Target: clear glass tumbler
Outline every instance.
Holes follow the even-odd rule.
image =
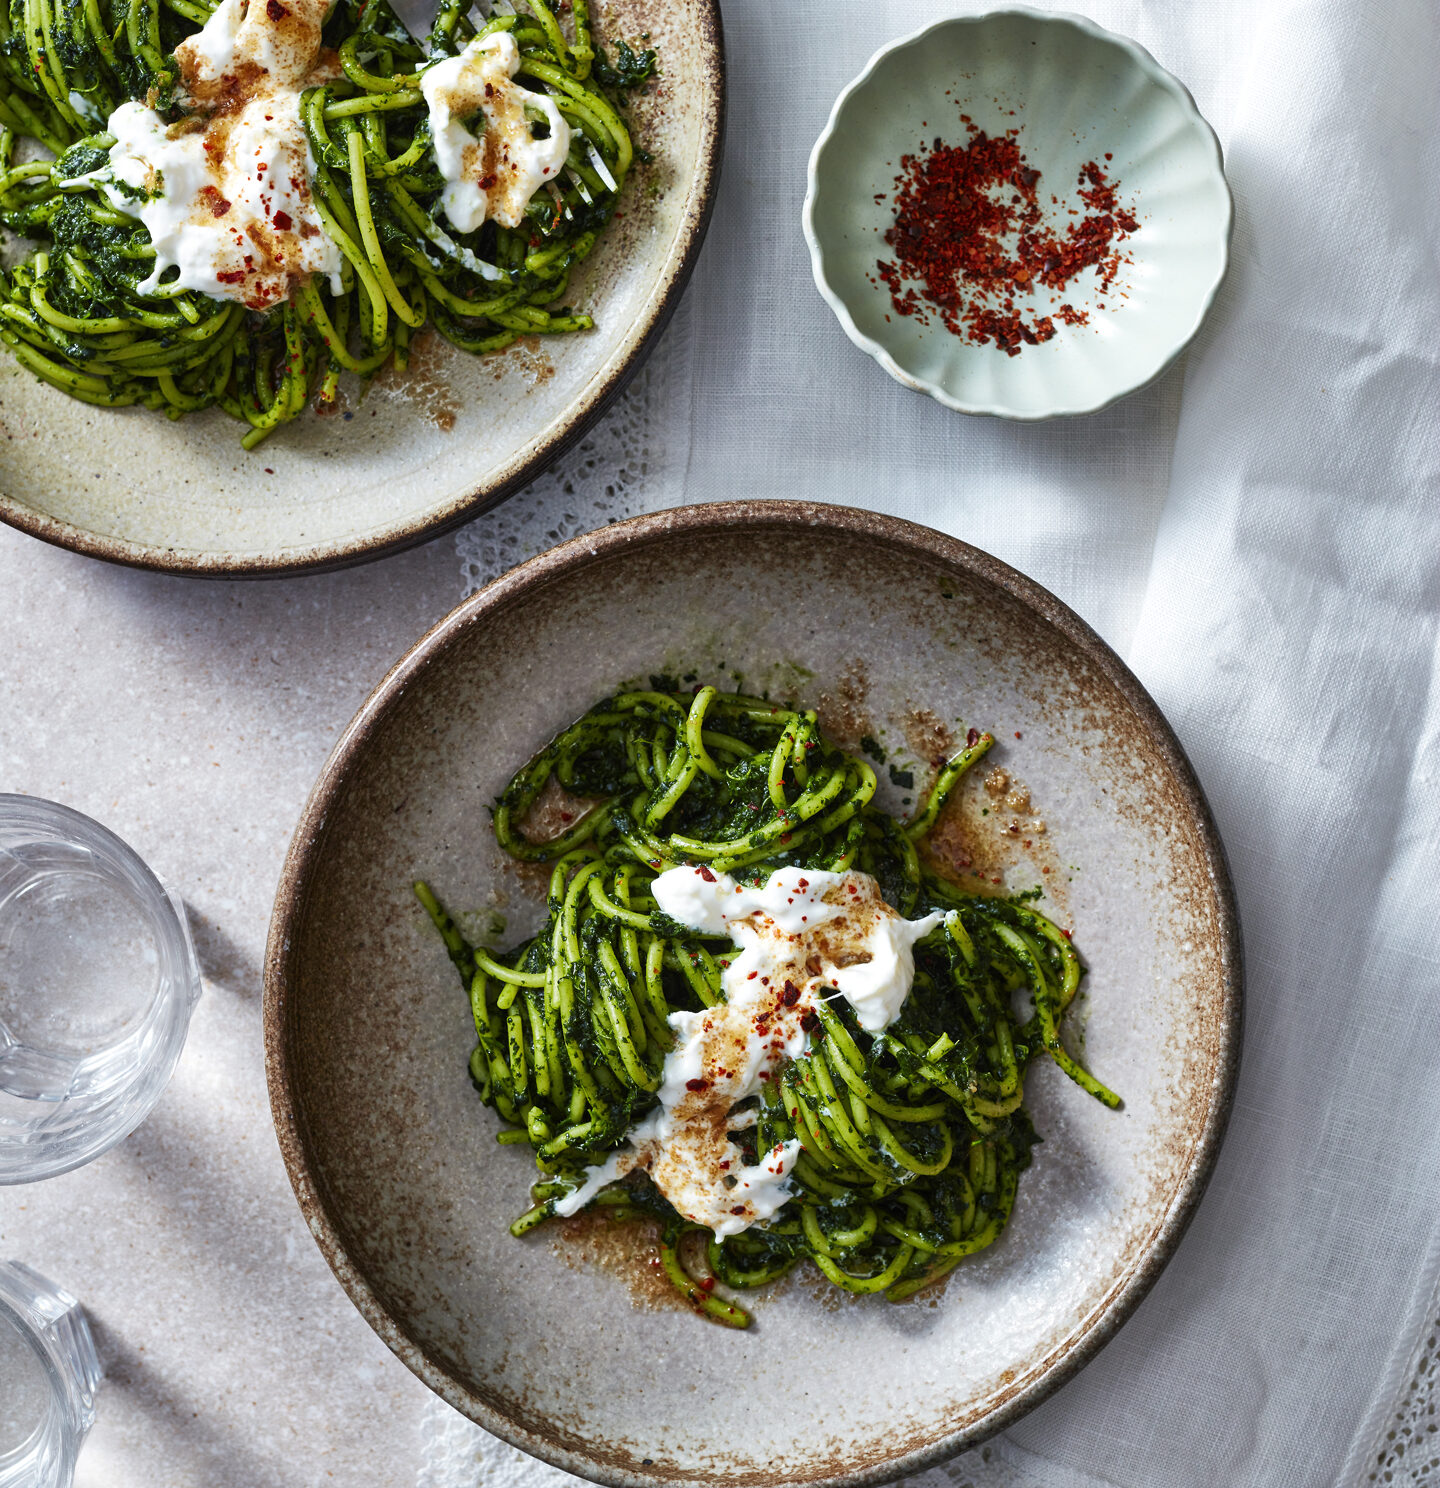
[[[94,1395],[102,1374],[85,1314],[75,1298],[23,1264],[0,1261],[0,1488],[70,1488],[79,1449],[94,1419]]]
[[[90,1161],[129,1134],[153,1108],[175,1067],[201,987],[183,904],[121,839],[86,816],[61,805],[25,796],[0,794],[0,1183],[18,1183],[53,1176]]]

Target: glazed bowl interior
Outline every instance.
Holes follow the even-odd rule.
[[[1219,845],[1198,787],[1170,731],[1121,662],[1060,602],[988,556],[923,528],[857,511],[778,502],[706,507],[637,519],[565,545],[513,571],[458,609],[396,667],[336,747],[296,833],[272,924],[266,983],[267,1055],[277,1129],[298,1197],[331,1265],[369,1321],[423,1380],[492,1432],[572,1472],[609,1484],[883,1482],[969,1445],[1029,1408],[1077,1368],[1136,1305],[1178,1240],[1217,1150],[1237,1061],[1240,975],[1232,897]],[[1090,970],[1076,1029],[1091,1067],[1125,1097],[1123,1111],[1108,1112],[1042,1060],[1027,1082],[1027,1105],[1043,1138],[1003,1239],[959,1268],[944,1291],[903,1305],[843,1296],[805,1274],[753,1295],[754,1327],[728,1332],[677,1308],[643,1305],[626,1269],[543,1229],[521,1242],[507,1233],[536,1173],[527,1150],[495,1144],[496,1118],[481,1106],[465,1070],[474,1039],[466,999],[410,884],[423,876],[474,930],[503,915],[508,945],[541,921],[544,876],[501,857],[486,809],[513,771],[575,715],[624,684],[665,671],[815,704],[829,732],[852,749],[867,734],[887,752],[883,801],[900,813],[917,777],[973,726],[994,731],[1003,796],[974,779],[953,818],[975,870],[993,892],[1044,887],[1043,907],[1069,929]]]
[[[839,99],[812,156],[805,219],[816,281],[849,336],[900,381],[960,411],[1035,419],[1093,411],[1151,381],[1194,336],[1225,273],[1232,212],[1218,142],[1184,87],[1139,46],[1078,17],[1009,9],[939,22],[882,49]],[[877,272],[877,260],[895,262],[884,236],[895,221],[895,184],[903,159],[939,138],[952,147],[969,144],[971,127],[998,138],[1013,130],[1029,168],[1040,171],[1037,193],[1053,229],[1063,239],[1066,225],[1096,211],[1080,197],[1082,167],[1093,162],[1118,189],[1118,204],[1133,209],[1139,229],[1119,246],[1125,256],[1108,293],[1096,269],[1081,270],[1062,290],[1012,291],[1027,324],[1048,314],[1057,330],[1053,339],[1011,355],[948,331],[936,315],[901,315]],[[1060,313],[1064,303],[1087,321],[1068,325]],[[986,302],[1000,309],[1002,294]]]
[[[619,213],[571,281],[565,302],[593,314],[595,329],[570,335],[524,338],[500,354],[482,358],[458,352],[432,331],[418,339],[409,372],[384,371],[361,400],[353,379],[342,385],[343,411],[322,418],[309,410],[250,454],[240,448],[241,427],[217,408],[173,422],[145,408],[103,409],[76,402],[28,373],[6,353],[0,362],[0,518],[33,534],[95,556],[164,570],[203,574],[281,573],[337,566],[403,547],[494,504],[525,483],[580,435],[625,383],[678,300],[702,241],[717,183],[723,122],[723,52],[716,0],[614,0],[597,12],[601,45],[647,35],[662,60],[662,74],[647,93],[631,97],[631,133],[655,158],[635,165]]]

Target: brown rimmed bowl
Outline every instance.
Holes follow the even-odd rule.
[[[392,669],[336,745],[297,827],[278,894],[267,953],[264,1018],[270,1093],[281,1149],[310,1228],[353,1302],[402,1360],[450,1403],[505,1441],[605,1485],[879,1484],[939,1461],[1011,1423],[1081,1368],[1132,1312],[1176,1248],[1215,1161],[1237,1076],[1241,1023],[1241,941],[1225,858],[1201,790],[1176,738],[1138,681],[1084,623],[1046,591],[983,552],[923,527],[853,509],[759,500],[662,512],[568,542],[511,571],[449,614]],[[476,931],[502,915],[508,944],[541,920],[543,881],[500,858],[485,809],[516,767],[583,708],[626,683],[660,673],[736,680],[750,690],[813,702],[841,741],[878,740],[894,770],[882,799],[900,812],[937,754],[972,727],[990,728],[1001,743],[962,794],[943,836],[954,863],[993,891],[1044,887],[1042,906],[1072,932],[1090,971],[1074,1028],[1091,1068],[1125,1097],[1123,1111],[1104,1110],[1045,1062],[1027,1080],[1027,1105],[1043,1137],[1003,1239],[956,1270],[943,1293],[902,1304],[844,1297],[800,1275],[751,1296],[756,1326],[739,1334],[645,1300],[632,1261],[543,1228],[521,1243],[507,1233],[535,1174],[527,1150],[495,1144],[496,1119],[480,1105],[465,1071],[473,1040],[466,998],[409,884],[424,876]]]
[[[278,575],[346,566],[412,545],[489,509],[523,486],[582,436],[624,386],[674,311],[701,248],[718,183],[725,108],[723,41],[718,0],[610,0],[597,27],[603,45],[648,34],[663,75],[630,104],[631,131],[655,158],[635,165],[618,215],[567,290],[567,302],[594,314],[595,329],[571,335],[525,339],[492,358],[469,357],[429,331],[418,341],[408,374],[384,373],[359,402],[351,385],[343,412],[322,418],[309,411],[249,454],[239,447],[242,428],[217,408],[173,422],[144,408],[102,409],[77,402],[35,378],[0,348],[0,522],[93,557],[146,568],[204,576]]]

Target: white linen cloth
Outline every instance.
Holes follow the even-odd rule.
[[[1229,1138],[1198,1219],[1160,1283],[1113,1343],[1080,1376],[993,1446],[916,1482],[1140,1488],[1348,1488],[1367,1479],[1434,1302],[1440,1153],[1435,920],[1440,706],[1436,660],[1440,582],[1440,206],[1440,14],[1431,0],[1358,7],[1326,0],[1196,4],[1086,3],[1077,8],[1146,45],[1189,86],[1222,138],[1239,211],[1230,281],[1187,366],[1101,416],[1037,427],[964,419],[903,390],[847,342],[812,286],[799,220],[807,155],[836,94],[878,45],[960,5],[834,2],[818,12],[729,0],[730,128],[720,202],[691,294],[696,349],[686,477],[630,491],[626,511],[742,495],[800,496],[870,506],[937,526],[995,552],[1060,594],[1125,654],[1178,730],[1209,793],[1236,872],[1249,957],[1245,1062]],[[555,1482],[548,1468],[520,1474],[436,1409],[434,1484]]]

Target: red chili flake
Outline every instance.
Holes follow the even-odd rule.
[[[226,284],[237,284],[244,281],[246,273],[243,269],[233,271],[221,271],[216,274],[217,281]]]
[[[793,1007],[799,999],[800,994],[799,990],[791,980],[785,981],[780,1001],[786,1007]]]
[[[714,883],[717,881],[715,876],[709,868],[701,864],[697,869],[698,874],[702,880],[708,883]]]
[[[1020,731],[1015,731],[1014,736],[1017,740],[1022,738],[1022,735]]]
[[[290,231],[293,226],[293,219],[282,210],[274,213],[272,220],[276,228],[281,231]],[[570,816],[563,816],[566,821],[570,820]]]
[[[494,188],[498,179],[495,174],[491,173],[481,177],[479,181],[479,185],[482,190],[488,191]]]
[[[703,1290],[708,1293],[712,1291],[715,1285],[714,1279],[709,1277],[699,1279],[697,1284]],[[740,1212],[744,1213],[743,1208],[737,1211],[732,1209],[732,1213]]]
[[[266,13],[270,20],[277,23],[290,14],[289,10],[278,0],[267,0]]]
[[[725,1171],[729,1169],[731,1165],[731,1161],[727,1159],[720,1162],[718,1165],[721,1171]]]
[[[802,1014],[800,1020],[800,1027],[807,1033],[813,1033],[819,1026],[820,1020],[814,1008],[807,1008]]]
[[[971,137],[965,145],[948,145],[940,138],[903,157],[896,181],[895,218],[884,237],[895,261],[877,260],[878,277],[889,290],[895,312],[928,323],[933,315],[956,336],[978,344],[992,344],[1013,357],[1027,345],[1040,345],[1056,336],[1054,319],[1017,304],[1017,298],[1062,289],[1086,269],[1095,268],[1100,295],[1108,293],[1126,256],[1118,245],[1141,225],[1131,211],[1117,204],[1118,187],[1093,160],[1085,163],[1078,174],[1078,194],[1088,211],[1070,213],[1062,226],[1050,222],[1036,192],[1041,173],[1029,165],[1018,144],[1019,128],[993,138],[962,117]],[[1086,323],[1073,308],[1060,319],[1070,325]]]
[[[710,1082],[702,1078],[689,1079],[686,1083],[687,1090],[694,1092],[700,1092],[709,1088]]]
[[[979,731],[972,727],[967,731],[966,742],[967,747],[973,747],[978,743],[980,736]]]
[[[797,886],[799,890],[803,892],[808,890],[809,886],[808,880],[804,878],[797,879]]]
[[[745,1206],[741,1205],[732,1207],[730,1212],[734,1215],[743,1215],[747,1212]]]

